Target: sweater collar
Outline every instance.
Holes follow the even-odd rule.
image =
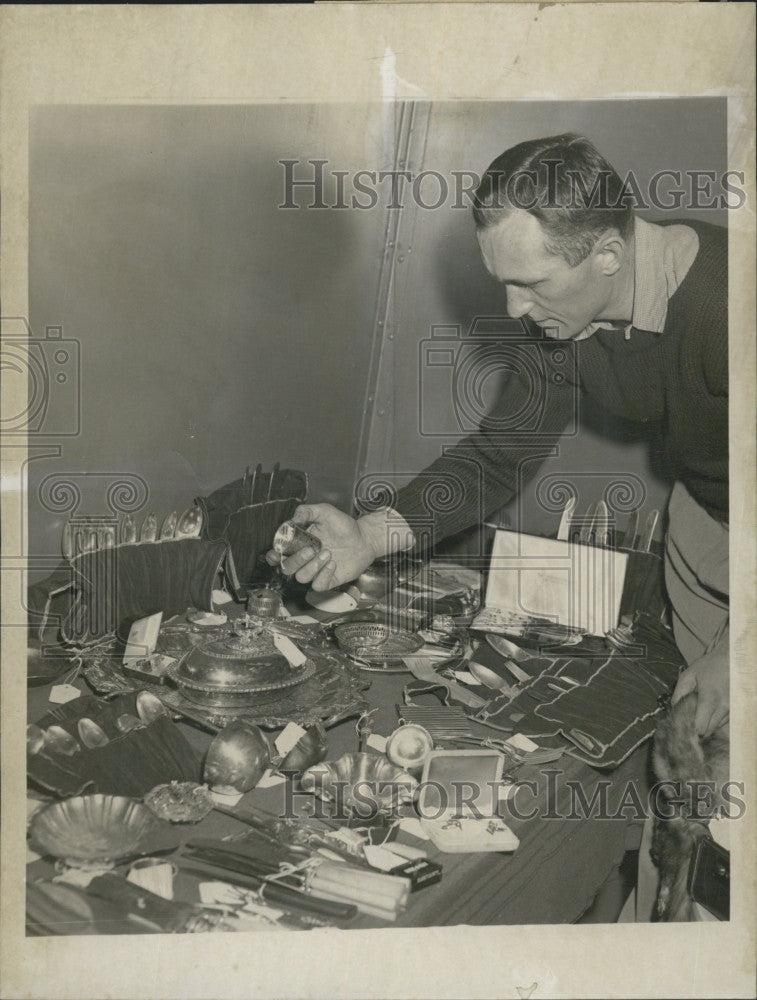
[[[589,324],[574,340],[584,340],[600,329],[625,331],[626,339],[630,337],[631,328],[658,334],[662,333],[666,321],[669,300],[680,285],[695,259],[699,246],[699,239],[694,229],[682,224],[662,226],[647,222],[637,216],[634,222],[634,293],[631,323],[602,321]]]

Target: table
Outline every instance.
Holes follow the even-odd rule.
[[[537,793],[527,787],[528,799],[521,804],[523,812],[539,809],[537,818],[509,822],[521,844],[513,854],[440,854],[429,841],[424,844],[430,858],[443,864],[443,881],[411,895],[407,910],[392,924],[362,916],[348,923],[353,928],[475,925],[568,923],[577,920],[592,902],[599,888],[620,864],[627,849],[637,846],[641,827],[633,813],[618,818],[570,817],[571,781],[580,785],[585,800],[590,803],[601,782],[605,782],[610,815],[614,812],[633,781],[641,801],[645,801],[648,747],[645,743],[611,774],[600,772],[566,755],[554,764],[520,769],[517,779],[535,781]],[[397,725],[396,705],[402,702],[402,689],[410,675],[370,673],[369,701],[379,709],[374,716],[374,732],[388,735]],[[239,820],[214,812],[197,825],[178,827],[183,841],[200,837],[218,838],[244,830]],[[329,729],[329,760],[358,748],[354,719]],[[279,814],[283,801],[282,786],[249,792],[241,801]],[[40,717],[48,708],[49,686],[29,689],[28,712],[30,722]],[[205,752],[212,738],[211,734],[180,721],[183,732],[196,749]],[[196,880],[180,873],[175,880],[175,898],[197,900]],[[50,877],[51,865],[43,859],[29,865],[28,878]],[[85,682],[77,681],[77,686],[87,691]]]

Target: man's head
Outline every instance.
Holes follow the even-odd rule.
[[[488,168],[475,194],[473,208],[479,243],[486,268],[506,286],[509,313],[515,316],[529,315],[549,336],[565,339],[575,336],[594,320],[630,319],[632,301],[633,213],[623,200],[623,184],[615,171],[586,138],[570,134],[521,143],[501,155]]]

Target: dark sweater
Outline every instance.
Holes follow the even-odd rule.
[[[527,411],[535,389],[526,377],[511,375],[481,429],[448,450],[400,492],[393,506],[412,527],[433,524],[433,536],[437,541],[473,525],[510,501],[521,484],[531,478],[575,417],[576,400],[589,399],[614,415],[658,430],[661,423],[671,475],[684,483],[694,499],[717,520],[728,520],[728,331],[727,230],[694,220],[677,220],[697,231],[700,247],[688,272],[670,300],[662,334],[632,328],[628,341],[621,332],[600,330],[590,338],[566,346],[576,351],[578,379],[555,384],[554,373],[565,368],[554,361],[564,355],[565,346],[553,342],[540,348],[544,361],[543,376],[550,380],[537,436],[500,429],[519,426],[509,415]],[[446,484],[449,490],[443,509],[428,507],[434,484]]]

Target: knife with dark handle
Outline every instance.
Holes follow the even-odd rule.
[[[610,541],[610,525],[609,510],[607,505],[604,500],[600,500],[596,505],[593,529],[594,536],[593,541],[597,546],[604,547],[609,547]]]
[[[243,859],[235,857],[233,863],[229,862],[212,861],[205,858],[205,852],[190,852],[185,856],[192,862],[199,862],[206,876],[256,891],[267,902],[280,904],[288,908],[306,913],[313,913],[339,920],[350,919],[356,915],[358,909],[352,904],[342,903],[320,899],[279,882],[267,881],[265,876],[257,874]],[[188,867],[181,858],[178,862],[179,868],[186,870]]]
[[[649,552],[659,517],[659,510],[652,508],[645,521],[644,526],[640,534],[636,548],[642,552]]]
[[[250,488],[248,505],[253,505],[255,502],[255,494],[257,481],[262,471],[262,463],[258,463],[253,473]]]
[[[636,508],[629,517],[626,529],[619,548],[631,550],[635,548],[635,543],[639,528],[640,510]]]
[[[563,509],[556,537],[557,540],[568,541],[570,537],[570,527],[576,504],[576,497],[572,496],[567,500]]]
[[[581,521],[581,527],[578,534],[577,540],[574,531],[574,539],[583,544],[588,544],[591,542],[594,525],[596,510],[596,504],[592,503],[587,509],[586,513]]]
[[[292,919],[305,922],[309,926],[328,926],[335,921],[348,920],[357,915],[357,908],[352,904],[339,904],[313,897],[254,877],[239,875],[198,860],[196,864],[179,860],[177,864],[180,871],[200,878],[221,882],[254,892],[262,899],[274,907],[282,907],[291,915]],[[335,908],[327,911],[326,906]]]

